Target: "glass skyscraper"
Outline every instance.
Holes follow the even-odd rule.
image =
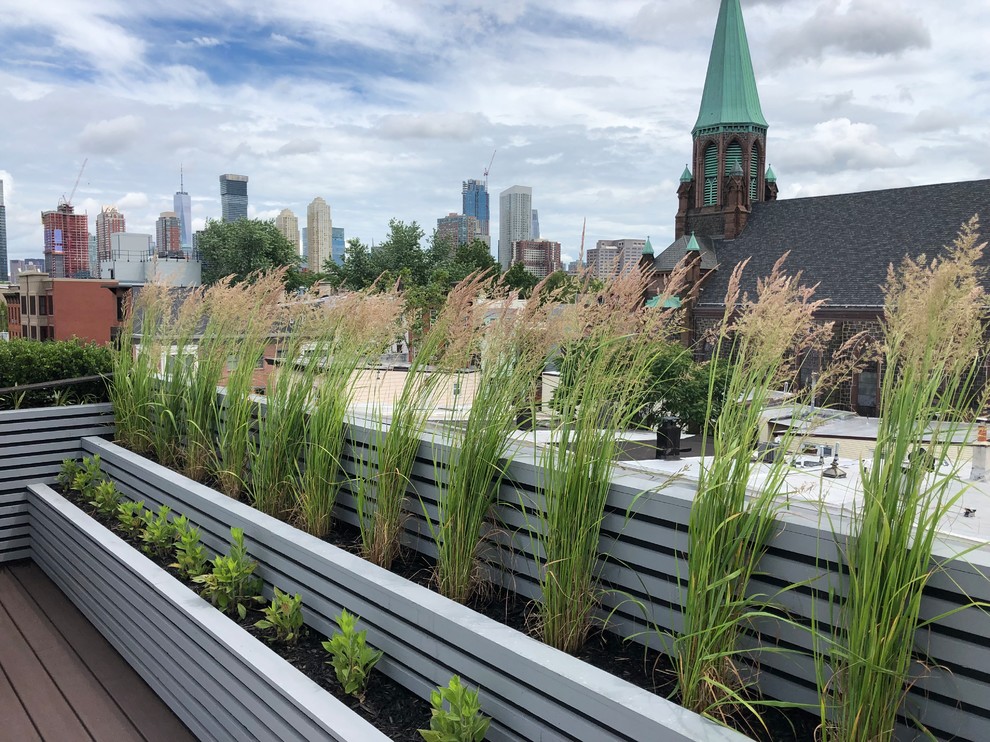
[[[473,179],[462,182],[462,213],[467,216],[473,216],[479,221],[480,235],[490,235],[490,218],[489,195],[486,183],[482,181]]]
[[[345,239],[344,228],[332,227],[332,239],[331,254],[333,261],[339,265],[343,264],[346,246]]]
[[[219,175],[221,199],[222,222],[231,222],[240,219],[246,219],[248,214],[248,197],[247,190],[248,176],[231,174]]]

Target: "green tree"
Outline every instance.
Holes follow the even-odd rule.
[[[533,274],[526,270],[522,263],[515,263],[504,273],[503,278],[506,285],[515,290],[518,290],[522,297],[527,297],[539,281]]]
[[[343,263],[338,265],[332,258],[328,258],[323,267],[328,281],[335,286],[355,290],[360,290],[369,286],[378,278],[369,247],[355,237],[347,241]]]
[[[0,301],[0,333],[8,330],[9,323],[8,314],[8,309],[6,301]]]
[[[295,247],[276,228],[273,220],[241,219],[233,222],[207,221],[206,229],[200,237],[199,248],[203,262],[203,284],[210,285],[229,275],[233,275],[236,282],[245,281],[252,273],[287,266],[286,285],[290,290],[300,286],[300,261]]]

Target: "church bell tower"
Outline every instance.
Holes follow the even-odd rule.
[[[766,165],[766,137],[768,125],[762,112],[740,4],[740,0],[722,0],[717,21],[698,118],[693,130],[693,161],[685,170],[678,189],[679,205],[675,225],[675,239],[688,234],[733,239],[744,230],[753,202],[776,199],[776,179]]]

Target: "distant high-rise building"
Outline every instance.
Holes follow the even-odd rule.
[[[247,190],[248,176],[231,174],[219,175],[220,185],[222,217],[222,222],[231,222],[240,219],[246,219],[248,214],[248,197]]]
[[[40,271],[44,272],[45,268],[45,259],[31,258],[26,259],[13,259],[9,261],[9,280],[15,281],[19,273],[29,271]]]
[[[99,269],[99,260],[97,238],[95,234],[90,233],[88,237],[88,251],[89,277],[94,278],[100,278]]]
[[[532,188],[524,186],[513,186],[500,193],[500,227],[498,249],[498,258],[503,270],[508,270],[513,260],[514,243],[521,240],[530,240],[532,233]]]
[[[304,259],[308,258],[308,227],[304,227],[300,229],[301,235],[301,254]]]
[[[331,250],[333,261],[339,265],[343,264],[346,248],[345,233],[344,228],[332,227],[332,241]]]
[[[157,252],[159,256],[175,256],[182,253],[181,232],[179,218],[175,212],[161,212],[156,224],[156,234]]]
[[[490,214],[489,193],[485,182],[471,179],[462,182],[462,213],[467,216],[475,217],[479,224],[479,235],[490,235]]]
[[[332,220],[330,207],[322,197],[316,197],[309,205],[307,210],[308,248],[307,262],[309,270],[315,273],[322,272],[325,262],[332,257]]]
[[[0,281],[7,281],[11,278],[7,270],[7,244],[6,221],[5,206],[3,186],[3,180],[0,180]]]
[[[473,216],[462,214],[450,213],[447,217],[439,218],[437,222],[437,231],[438,237],[446,239],[452,251],[458,247],[472,242],[480,233],[479,221]]]
[[[587,266],[597,278],[605,278],[617,275],[622,272],[635,266],[640,260],[645,243],[644,239],[627,238],[612,240],[598,240],[595,247],[588,250],[587,259]]]
[[[531,234],[531,240],[540,240],[540,228],[539,221],[538,210],[534,209],[532,211]]]
[[[180,239],[182,248],[189,249],[193,247],[192,226],[191,203],[190,195],[184,190],[184,176],[180,165],[180,190],[174,194],[173,203],[173,209],[179,219],[180,231]],[[245,211],[244,216],[246,216],[246,177],[245,180]],[[223,195],[223,185],[221,185],[221,195]]]
[[[539,278],[543,278],[561,269],[560,243],[547,240],[519,240],[514,243],[513,258],[512,263],[522,263],[527,271]]]
[[[298,217],[289,209],[287,208],[281,211],[275,220],[275,225],[278,230],[294,247],[298,255],[300,247],[300,238]]]
[[[88,218],[85,214],[75,214],[74,209],[69,203],[61,202],[56,210],[42,212],[41,216],[44,233],[45,271],[53,278],[72,278],[89,275],[89,241]]]
[[[96,224],[97,258],[99,262],[109,258],[111,247],[111,234],[126,232],[126,224],[125,217],[113,206],[104,206],[97,217]],[[95,276],[98,263],[93,272]]]

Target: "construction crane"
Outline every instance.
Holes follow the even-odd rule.
[[[85,158],[78,174],[71,192],[67,199],[63,197],[63,201],[66,205],[71,207],[73,198],[80,182],[84,170],[88,162],[88,158]]]
[[[488,180],[490,169],[494,160],[495,156],[497,152],[497,147],[493,152],[493,153],[488,166],[484,170],[483,174],[485,181],[485,186],[486,192],[488,187]]]

